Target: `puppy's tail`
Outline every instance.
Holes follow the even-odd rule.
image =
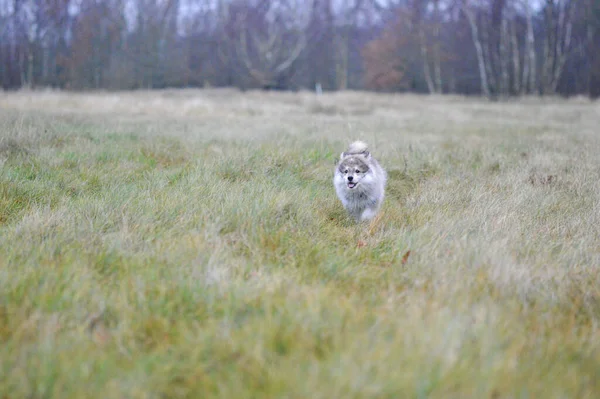
[[[357,154],[368,153],[368,148],[367,144],[361,141],[353,141],[349,146],[346,152],[347,155]]]

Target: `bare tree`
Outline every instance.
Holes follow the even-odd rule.
[[[442,17],[440,7],[440,0],[433,0],[433,58],[434,72],[436,87],[436,93],[442,93],[443,89],[443,85],[441,67],[442,62],[441,57],[441,37],[440,37]]]
[[[437,92],[431,73],[429,57],[429,51],[427,43],[424,25],[421,14],[420,5],[419,3],[417,12],[420,13],[415,17],[416,21],[418,34],[420,51],[423,65],[423,72],[424,76],[429,92],[433,93]]]
[[[566,0],[546,0],[546,4],[544,12],[545,20],[545,29],[546,31],[543,54],[544,56],[542,68],[542,90],[544,94],[551,94],[555,93],[561,75],[570,50],[572,29],[571,10],[570,2]]]
[[[336,88],[339,90],[344,90],[348,88],[350,41],[353,30],[357,24],[359,14],[364,3],[364,0],[353,0],[340,3],[340,8],[337,13],[335,24],[336,26],[334,44],[335,50]]]
[[[486,66],[486,62],[484,56],[484,52],[474,11],[472,10],[470,5],[464,2],[462,9],[469,23],[473,42],[476,50],[479,70],[481,90],[484,96],[489,97],[491,93],[488,78],[488,70]]]
[[[179,55],[178,37],[177,28],[180,4],[180,0],[137,0],[136,8],[137,14],[136,25],[132,40],[136,55],[134,65],[139,87],[161,87],[168,84],[169,78],[175,74],[182,74],[181,66],[172,62],[175,54]]]
[[[600,3],[595,0],[587,0],[582,8],[583,12],[579,14],[579,20],[585,21],[585,38],[582,40],[587,67],[585,79],[586,94],[592,97],[597,97],[600,93],[600,84],[594,84],[594,81],[598,82],[600,79],[600,58],[597,50],[600,46]]]
[[[517,24],[514,15],[513,19],[510,25],[510,38],[512,57],[513,75],[513,90],[514,94],[519,94],[521,91],[521,66],[520,49],[518,37],[517,32]]]
[[[310,12],[310,20],[307,30],[307,48],[305,61],[310,87],[315,88],[319,87],[329,89],[334,89],[337,87],[336,76],[336,54],[331,50],[335,47],[335,33],[334,18],[332,6],[332,0],[312,0]]]
[[[74,88],[101,88],[122,89],[212,85],[219,86],[282,88],[300,87],[329,89],[366,88],[388,91],[406,90],[435,93],[446,91],[464,93],[479,92],[486,96],[523,94],[537,92],[543,94],[599,94],[600,78],[600,3],[595,0],[525,0],[121,0],[0,0],[0,80],[4,88],[51,86]]]
[[[359,48],[355,48],[356,44],[356,39],[366,32],[368,37],[371,33],[369,30],[381,28],[376,25],[382,11],[382,7],[377,0],[348,0],[346,1],[332,1],[332,7],[334,11],[335,35],[334,46],[336,69],[337,88],[340,90],[346,90],[352,84],[356,86],[359,76],[354,75],[360,67],[362,63],[355,55],[360,54]]]
[[[412,7],[413,12],[412,24],[416,31],[416,35],[419,45],[424,78],[430,93],[440,93],[443,91],[441,49],[441,28],[442,18],[439,0],[413,0]],[[431,7],[431,11],[427,10]]]
[[[299,4],[291,0],[282,0],[275,2],[268,0],[262,0],[256,5],[249,4],[239,16],[239,39],[236,45],[236,51],[251,77],[262,87],[267,88],[281,87],[289,76],[295,63],[306,46],[306,33],[303,18],[296,19]]]
[[[509,77],[509,52],[508,50],[509,42],[508,19],[506,13],[502,13],[501,20],[501,25],[499,49],[500,77],[500,94],[505,97],[509,95],[510,86]]]

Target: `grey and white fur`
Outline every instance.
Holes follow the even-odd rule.
[[[341,154],[340,159],[336,166],[333,182],[338,197],[349,214],[358,222],[372,219],[378,213],[384,198],[387,175],[385,171],[370,153],[366,144],[361,141],[352,142],[347,150]]]

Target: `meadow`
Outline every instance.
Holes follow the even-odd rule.
[[[114,93],[0,92],[0,398],[573,398],[598,398],[600,387],[600,104],[581,99],[522,98],[508,102],[486,102],[477,98],[356,93],[272,93],[212,89]],[[381,215],[371,223],[357,225],[347,217],[331,186],[335,160],[352,139],[365,140],[390,177]]]

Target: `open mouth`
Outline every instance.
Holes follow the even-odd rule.
[[[352,182],[348,182],[347,184],[348,188],[352,189],[356,187],[357,183]]]

